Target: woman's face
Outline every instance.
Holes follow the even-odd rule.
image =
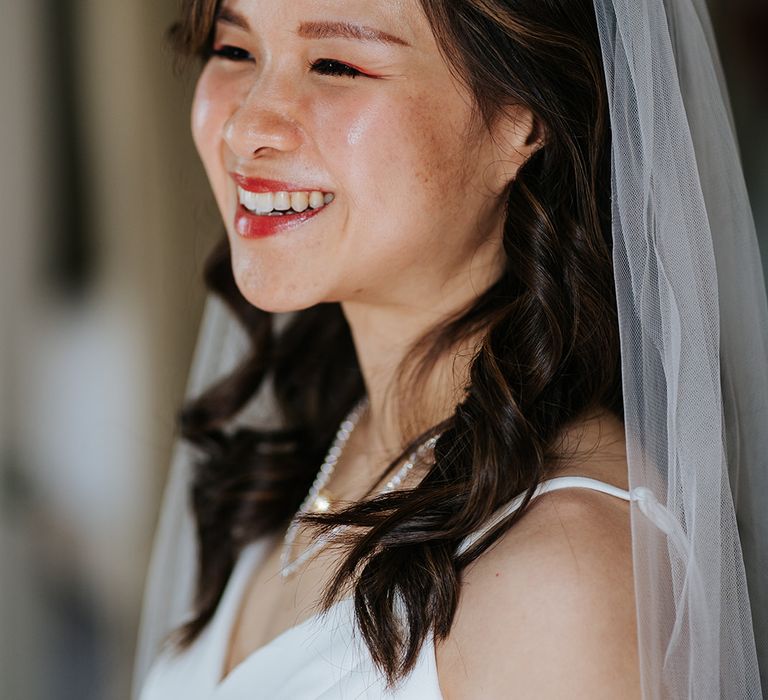
[[[530,124],[518,114],[511,131],[506,131],[503,154],[487,134],[468,135],[469,95],[450,75],[417,0],[231,0],[223,3],[216,24],[212,55],[197,84],[192,117],[193,135],[227,229],[236,284],[249,303],[268,311],[300,310],[321,302],[342,301],[428,308],[459,285],[477,287],[496,278],[501,270],[502,189],[522,162]],[[242,197],[251,209],[259,205],[304,209],[301,214],[270,218],[249,212],[241,203]],[[347,30],[360,36],[340,36],[335,25],[365,25],[383,34],[378,40],[368,29]],[[319,191],[308,201],[296,191]],[[265,191],[286,191],[270,200]]]

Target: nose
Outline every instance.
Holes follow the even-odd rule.
[[[293,151],[301,145],[301,131],[298,125],[290,115],[291,109],[288,97],[278,96],[274,90],[266,90],[264,82],[258,81],[243,98],[226,121],[223,130],[223,138],[233,152],[239,157],[246,160],[270,151]]]

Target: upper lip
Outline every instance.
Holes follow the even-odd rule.
[[[327,194],[330,191],[320,187],[308,186],[276,180],[248,177],[238,173],[231,173],[232,177],[238,184],[244,190],[256,193],[275,192],[304,192],[319,191]]]

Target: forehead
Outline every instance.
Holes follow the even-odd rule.
[[[296,31],[298,36],[308,39],[330,38],[335,37],[414,46],[425,39],[425,28],[429,32],[419,0],[223,0],[220,4],[217,15],[219,19],[245,29],[262,26],[266,23],[279,22],[284,27]]]

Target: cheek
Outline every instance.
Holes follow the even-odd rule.
[[[214,72],[206,68],[201,75],[196,86],[191,112],[191,129],[194,143],[213,187],[214,193],[218,196],[222,180],[225,175],[221,157],[222,137],[224,126],[231,113],[232,97],[224,82],[216,79]]]
[[[451,197],[447,187],[456,187],[463,171],[461,140],[463,110],[435,99],[432,94],[419,95],[405,95],[394,101],[390,95],[376,100],[351,100],[343,105],[320,105],[315,115],[319,133],[324,135],[318,145],[319,151],[328,151],[328,162],[335,163],[339,173],[339,180],[349,183],[352,204],[369,207],[372,203],[383,202],[390,212],[403,209],[406,203],[416,206],[429,206],[436,196]]]
[[[204,157],[210,143],[210,136],[213,130],[213,123],[219,105],[216,100],[212,84],[205,69],[198,80],[193,98],[191,114],[191,129],[194,142],[199,154]]]
[[[457,95],[438,97],[439,91],[405,99],[389,118],[376,123],[376,131],[367,134],[380,143],[379,161],[372,173],[372,187],[378,187],[388,215],[374,220],[376,229],[365,241],[375,259],[388,261],[390,269],[419,270],[426,275],[451,276],[462,270],[469,260],[475,260],[478,247],[495,229],[497,223],[495,211],[496,196],[485,185],[483,174],[492,160],[482,140],[470,140],[465,137],[471,114],[469,106]]]
[[[468,102],[448,84],[439,88],[414,97],[407,102],[407,113],[403,115],[404,123],[409,125],[405,133],[408,140],[407,146],[413,165],[413,178],[433,201],[439,201],[442,207],[449,209],[462,207],[466,188],[475,175],[476,169],[472,165],[479,165],[479,154],[474,143],[470,143],[466,137],[470,114]]]
[[[432,262],[438,266],[454,255],[443,243],[448,237],[455,242],[452,251],[465,251],[460,241],[465,232],[473,230],[471,223],[478,202],[467,197],[468,180],[472,177],[465,167],[467,162],[466,145],[461,137],[464,127],[464,105],[437,99],[433,93],[409,95],[397,104],[397,109],[368,127],[367,135],[371,142],[377,144],[374,165],[370,172],[370,193],[374,193],[384,205],[388,216],[379,218],[371,245],[373,250],[402,266],[410,265],[414,259],[423,259],[425,250],[429,250]],[[358,129],[351,129],[350,133],[357,137]]]
[[[432,201],[439,200],[442,207],[452,199],[452,190],[458,186],[461,173],[460,125],[451,117],[457,113],[449,108],[416,99],[410,102],[406,122],[411,125],[406,134],[409,139],[407,145],[412,163],[412,178]]]

